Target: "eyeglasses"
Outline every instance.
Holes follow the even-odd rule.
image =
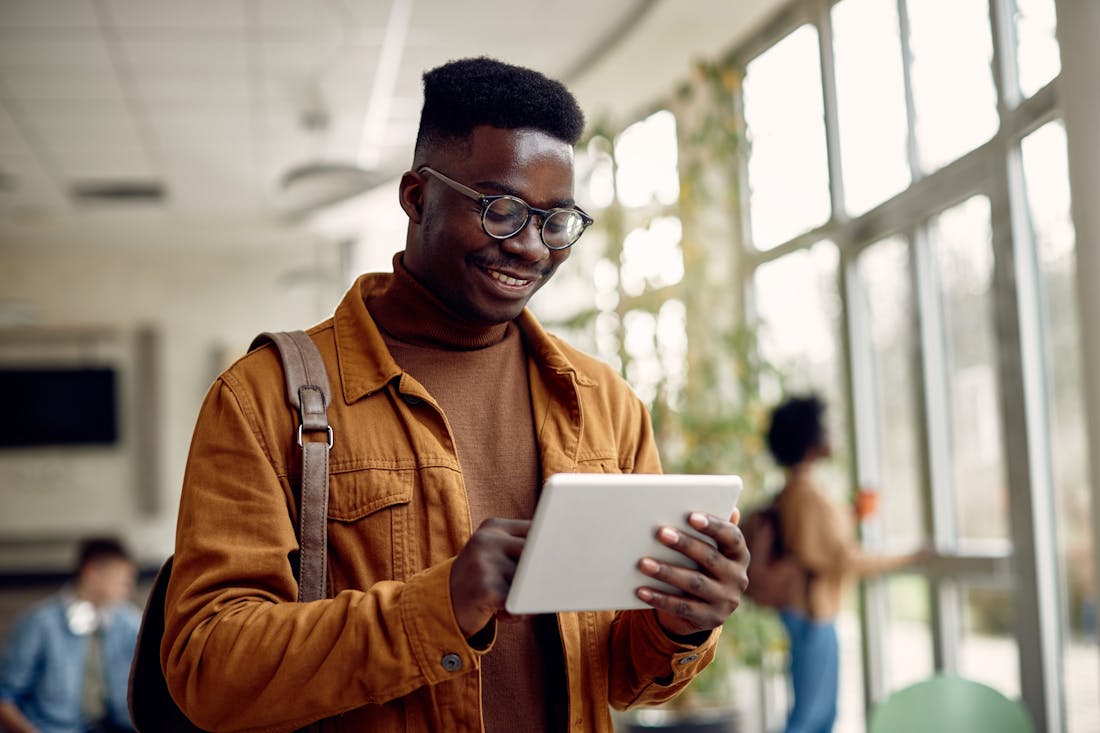
[[[564,250],[573,245],[594,221],[588,214],[578,208],[555,208],[547,210],[535,208],[516,196],[508,195],[486,195],[460,183],[427,166],[422,166],[417,172],[430,174],[460,193],[478,202],[481,207],[481,222],[483,230],[491,237],[502,240],[515,236],[526,227],[533,213],[541,218],[539,230],[542,243],[551,250]]]

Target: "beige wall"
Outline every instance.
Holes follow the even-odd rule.
[[[0,570],[56,569],[71,561],[71,544],[79,535],[99,531],[119,531],[141,558],[155,562],[172,550],[175,511],[190,436],[199,405],[218,369],[242,353],[251,338],[260,331],[307,327],[329,315],[344,290],[336,246],[287,228],[253,233],[254,244],[233,241],[215,232],[165,230],[164,242],[148,242],[150,234],[130,236],[104,226],[90,227],[79,237],[70,231],[71,245],[0,232],[0,308],[8,320],[29,318],[33,330],[92,329],[101,335],[92,358],[118,362],[122,370],[123,425],[120,445],[111,449],[0,451],[0,558]],[[135,468],[135,395],[128,385],[133,377],[132,345],[139,328],[151,328],[154,339],[154,487],[135,485],[140,474]],[[44,347],[22,344],[26,339],[0,327],[0,358],[16,358]],[[153,516],[139,512],[138,496],[149,489],[156,491]],[[51,359],[82,350],[50,344]]]

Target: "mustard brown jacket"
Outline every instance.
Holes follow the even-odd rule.
[[[324,357],[334,391],[328,415],[335,437],[330,458],[328,599],[296,604],[297,500],[300,460],[294,438],[298,419],[287,404],[281,364],[271,345],[248,353],[220,376],[207,395],[196,424],[183,485],[161,657],[171,693],[189,717],[210,731],[289,731],[325,717],[323,731],[442,731],[453,733],[481,730],[479,658],[491,650],[493,627],[472,646],[454,620],[449,591],[450,565],[473,531],[462,476],[450,427],[430,394],[393,361],[364,303],[385,286],[389,274],[361,276],[329,319],[308,331]],[[525,342],[542,477],[558,472],[660,473],[660,466],[647,411],[626,384],[607,366],[548,335],[526,311],[516,320]],[[700,647],[684,646],[665,636],[651,611],[559,613],[558,622],[566,667],[571,731],[610,731],[609,708],[658,703],[672,697],[712,660],[719,629]]]

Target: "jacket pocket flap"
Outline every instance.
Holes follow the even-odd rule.
[[[330,519],[341,521],[355,521],[387,507],[409,503],[412,497],[415,471],[384,469],[368,469],[331,474],[328,513]]]

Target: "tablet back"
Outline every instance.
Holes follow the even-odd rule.
[[[645,585],[673,592],[673,588],[642,574],[636,565],[644,556],[679,564],[691,564],[684,556],[656,541],[658,527],[669,526],[701,536],[687,526],[687,515],[697,511],[727,518],[732,513],[741,489],[741,478],[727,475],[554,474],[545,483],[505,606],[510,614],[522,614],[590,610],[649,608],[634,595],[637,588]]]

